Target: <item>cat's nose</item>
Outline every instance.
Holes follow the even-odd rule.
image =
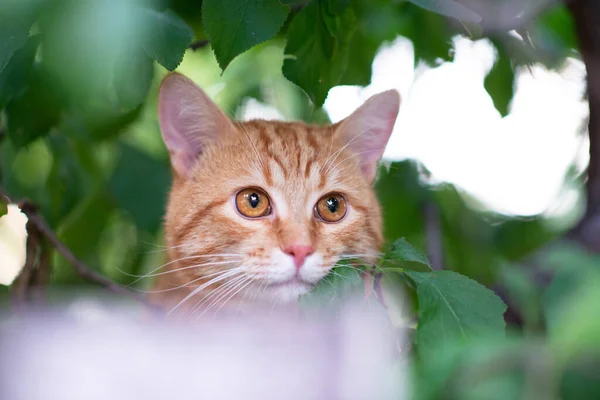
[[[284,252],[292,256],[297,269],[300,269],[304,263],[305,259],[310,255],[314,253],[314,249],[311,245],[299,244],[294,244],[283,249]]]

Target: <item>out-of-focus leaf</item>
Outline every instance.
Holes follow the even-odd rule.
[[[502,116],[506,116],[508,113],[508,107],[514,93],[514,70],[510,58],[502,47],[497,47],[498,53],[498,58],[494,66],[484,80],[484,84],[485,88],[492,98],[495,106]]]
[[[68,0],[58,3],[44,15],[40,25],[43,33],[44,51],[43,63],[55,74],[59,83],[66,88],[70,107],[85,118],[91,115],[97,118],[115,119],[137,108],[145,99],[150,86],[153,73],[153,61],[145,52],[152,51],[154,56],[161,58],[168,56],[162,50],[165,45],[159,33],[153,33],[152,39],[157,41],[154,47],[142,46],[152,28],[162,29],[151,25],[152,20],[148,16],[150,12],[143,9],[132,1],[108,0],[90,0],[83,2]]]
[[[17,50],[21,49],[28,41],[30,28],[35,18],[38,4],[38,0],[3,0],[0,3],[0,72],[1,74]]]
[[[58,233],[60,238],[77,257],[88,265],[94,268],[98,268],[101,255],[98,252],[98,242],[102,233],[106,227],[111,213],[114,209],[114,205],[109,196],[103,190],[103,188],[98,188],[96,191],[89,194],[85,200],[81,201],[65,221],[59,226]],[[54,280],[61,283],[81,280],[73,270],[69,263],[60,256],[56,264]]]
[[[6,107],[7,123],[7,131],[10,138],[17,149],[27,145],[36,139],[44,135],[48,134],[50,129],[60,120],[60,101],[56,94],[57,92],[51,84],[51,77],[37,65],[33,69],[27,88],[24,93],[10,101]]]
[[[350,4],[350,0],[329,0],[327,4],[327,10],[329,14],[333,15],[337,15],[343,13],[349,5]]]
[[[138,107],[145,99],[151,84],[154,70],[152,60],[140,51],[132,47],[129,51],[126,49],[115,57],[115,61],[114,76],[108,81],[111,85],[110,100],[112,106],[124,113],[130,112]]]
[[[501,45],[516,65],[531,65],[535,63],[541,63],[550,68],[558,68],[562,66],[566,56],[577,56],[575,50],[578,46],[573,19],[566,6],[556,5],[534,20],[532,24],[525,29],[519,30],[522,39],[507,34],[499,38]]]
[[[327,1],[322,0],[309,3],[291,22],[288,33],[288,40],[285,51],[285,60],[283,66],[283,73],[288,79],[298,85],[306,92],[317,107],[322,106],[330,88],[339,83],[347,67],[348,61],[350,40],[356,27],[356,19],[352,7],[347,7],[340,15],[330,15],[327,10]]]
[[[583,355],[570,363],[562,377],[560,384],[560,398],[565,399],[595,399],[600,398],[600,358],[593,355]]]
[[[352,38],[349,46],[352,54],[352,60],[348,62],[347,68],[339,84],[344,85],[356,85],[367,86],[371,80],[373,60],[378,50],[383,43],[395,39],[398,35],[399,26],[404,21],[401,4],[388,0],[356,0],[351,3],[357,18],[357,28]]]
[[[566,5],[564,4],[557,4],[541,15],[536,20],[534,24],[545,28],[549,35],[551,35],[552,39],[567,49],[574,49],[578,48],[578,43],[573,18]]]
[[[428,11],[409,2],[405,2],[400,4],[402,5],[402,17],[398,22],[398,34],[409,38],[413,43],[415,62],[423,61],[429,64],[433,64],[439,59],[449,61],[453,58],[452,43],[452,37],[459,32],[452,29],[446,18],[438,14]],[[422,34],[425,31],[427,35]]]
[[[56,227],[77,208],[95,187],[97,183],[87,167],[91,157],[91,149],[87,148],[86,154],[79,155],[77,143],[64,135],[56,133],[48,137],[53,157],[53,164],[47,180],[46,195],[41,205],[43,213],[52,227]]]
[[[170,185],[170,173],[167,160],[163,162],[155,159],[135,148],[129,145],[121,144],[120,149],[120,157],[109,183],[110,190],[115,199],[118,206],[129,213],[139,228],[154,233],[160,226],[164,210],[168,189]]]
[[[530,329],[536,330],[541,328],[542,315],[540,301],[540,291],[537,286],[531,275],[531,271],[521,265],[515,266],[505,266],[497,272],[502,286],[506,288],[506,292],[509,297],[507,301],[515,305],[515,309],[519,310],[519,314]]]
[[[278,0],[246,0],[242,2],[235,0],[204,0],[202,7],[203,13],[203,20],[206,32],[211,44],[220,67],[224,70],[235,57],[254,46],[275,36],[283,24],[289,12],[289,7],[285,6]]]
[[[379,169],[378,177],[375,186],[378,199],[382,207],[385,239],[390,243],[403,236],[410,243],[421,248],[425,247],[424,232],[424,223],[422,209],[422,205],[430,196],[428,192],[420,183],[418,167],[414,161],[393,162],[389,165],[382,165]]]
[[[162,12],[158,12],[154,10],[141,8],[140,11],[144,17],[143,22],[146,28],[145,33],[142,38],[142,46],[147,54],[167,69],[172,71],[181,63],[184,54],[193,37],[193,31],[179,16],[169,11]]]
[[[0,70],[0,110],[13,98],[21,94],[26,89],[37,48],[39,44],[39,36],[29,38],[25,46],[16,51],[3,70]]]
[[[600,257],[589,254],[584,250],[574,245],[555,245],[541,256],[540,262],[547,267],[555,271],[552,281],[542,295],[542,305],[547,327],[551,335],[563,328],[560,326],[566,319],[571,318],[567,314],[573,311],[586,288],[586,285],[599,279],[597,267],[600,263]]]
[[[594,318],[600,306],[600,273],[595,271],[588,275],[586,280],[580,284],[576,291],[562,301],[556,314],[552,328],[549,332],[549,342],[559,366],[565,366],[568,362],[576,359],[583,355],[589,356],[600,357],[600,343],[598,339],[600,335],[600,319]]]
[[[440,211],[440,220],[443,236],[444,262],[445,268],[462,274],[483,283],[490,283],[495,277],[495,271],[502,265],[495,243],[494,228],[489,220],[489,215],[483,215],[469,207],[467,194],[459,192],[453,185],[444,185],[436,188],[434,192],[435,202]]]
[[[482,21],[482,17],[459,2],[452,0],[407,0],[412,3],[427,10],[443,15],[464,21],[478,23]]]
[[[539,350],[529,343],[525,343],[517,337],[500,337],[496,335],[492,337],[473,338],[467,342],[455,342],[451,345],[440,348],[436,353],[435,357],[423,362],[415,363],[412,398],[425,400],[448,399],[488,399],[493,400],[514,399],[523,397],[524,380],[522,370],[529,357],[533,359],[539,358]]]
[[[506,310],[506,306],[499,297],[490,290],[471,279],[451,271],[425,272],[406,271],[405,273],[413,280],[417,287],[419,315],[419,319],[416,337],[416,341],[420,354],[426,357],[435,354],[436,350],[446,344],[461,340],[465,340],[483,335],[503,335],[505,326],[503,315]]]

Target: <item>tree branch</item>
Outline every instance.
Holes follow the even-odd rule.
[[[587,85],[590,113],[588,129],[590,148],[590,160],[587,172],[587,180],[586,184],[587,200],[586,211],[582,219],[569,235],[572,239],[576,240],[594,252],[600,252],[600,2],[596,0],[569,0],[567,4],[574,19],[580,46],[580,51],[587,69]]]
[[[43,217],[39,214],[36,206],[27,201],[23,201],[17,204],[21,210],[28,218],[28,226],[35,227],[27,232],[39,232],[39,235],[44,237],[55,250],[70,263],[78,274],[85,279],[98,284],[110,291],[114,293],[132,297],[150,308],[155,308],[149,304],[145,297],[126,288],[114,282],[90,268],[77,258],[67,246],[60,240],[49,226]],[[12,203],[9,197],[0,186],[0,195]],[[28,238],[28,246],[27,265],[30,261],[30,252],[35,251],[30,248]],[[43,275],[41,278],[46,279]]]

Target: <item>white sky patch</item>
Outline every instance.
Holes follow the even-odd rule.
[[[518,68],[516,75],[516,91],[507,117],[502,118],[484,87],[483,82],[495,59],[495,50],[488,40],[472,41],[463,37],[455,40],[455,59],[433,68],[421,65],[414,71],[412,44],[407,39],[401,38],[381,49],[374,62],[372,84],[364,89],[357,87],[336,87],[331,90],[324,107],[334,122],[346,117],[372,94],[395,87],[401,93],[402,103],[398,120],[384,156],[388,160],[416,159],[424,164],[432,173],[435,180],[453,183],[477,198],[493,210],[509,214],[532,215],[543,213],[551,207],[556,210],[556,202],[568,200],[572,206],[574,202],[573,196],[560,196],[567,168],[576,160],[580,168],[587,163],[587,144],[581,134],[581,128],[587,115],[587,104],[583,99],[585,84],[585,68],[580,61],[569,58],[560,72],[550,71],[537,64],[530,69]]]

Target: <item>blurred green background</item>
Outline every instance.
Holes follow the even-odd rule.
[[[337,85],[369,85],[372,61],[381,44],[402,35],[413,42],[416,64],[453,60],[452,37],[458,34],[474,39],[489,37],[500,55],[484,84],[501,114],[506,115],[514,90],[515,68],[538,63],[557,69],[567,56],[578,57],[576,26],[569,9],[560,3],[541,1],[464,1],[320,0],[304,1],[164,0],[160,1],[88,0],[0,0],[0,183],[12,199],[31,199],[72,252],[89,266],[125,285],[163,263],[162,220],[170,179],[169,159],[158,129],[156,106],[158,85],[168,70],[176,69],[194,80],[232,117],[241,117],[246,99],[254,98],[277,109],[286,119],[320,123],[329,122],[321,106],[329,89]],[[401,237],[428,254],[435,267],[455,271],[499,290],[512,309],[509,320],[517,329],[506,338],[464,343],[446,347],[434,361],[415,365],[415,382],[420,398],[599,398],[600,364],[595,356],[600,348],[600,327],[594,315],[600,303],[599,258],[570,238],[570,228],[585,210],[576,208],[562,220],[541,215],[524,218],[504,215],[486,209],[451,184],[428,185],[422,166],[410,159],[382,167],[376,189],[384,210],[385,234],[388,244]],[[53,254],[52,286],[87,284],[60,255]],[[578,186],[584,194],[585,176],[567,175],[566,184]],[[6,297],[9,289],[0,286],[0,296]],[[546,392],[533,389],[551,383]],[[145,279],[137,285],[142,289],[151,282]],[[526,40],[520,40],[509,31],[517,32]],[[198,49],[187,48],[193,41]]]

